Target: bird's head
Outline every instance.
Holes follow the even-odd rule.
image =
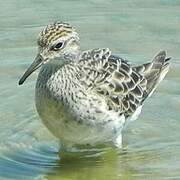
[[[44,28],[40,33],[38,37],[37,43],[38,45],[38,53],[34,61],[29,67],[19,81],[19,85],[23,84],[27,77],[33,72],[41,66],[46,63],[51,62],[53,63],[54,60],[60,64],[64,64],[69,62],[74,61],[78,58],[80,51],[79,42],[79,38],[77,33],[73,27],[66,23],[56,22],[54,23],[49,25]]]

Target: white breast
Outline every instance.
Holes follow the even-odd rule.
[[[112,141],[120,134],[125,122],[124,116],[119,116],[118,112],[108,111],[106,105],[105,101],[101,98],[96,98],[88,92],[86,93],[82,92],[77,89],[72,92],[76,91],[74,95],[81,97],[74,100],[77,102],[71,102],[71,95],[65,91],[63,94],[62,88],[63,84],[62,79],[58,78],[60,76],[60,72],[56,71],[56,73],[49,74],[47,69],[42,69],[39,75],[36,86],[36,107],[39,114],[43,122],[52,133],[66,144],[89,144],[104,143]],[[66,100],[69,103],[65,103]]]

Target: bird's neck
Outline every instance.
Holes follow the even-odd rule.
[[[40,86],[51,86],[52,89],[55,89],[54,85],[55,86],[58,84],[53,81],[59,80],[58,86],[62,86],[60,87],[66,89],[67,86],[66,85],[70,79],[72,79],[76,80],[75,76],[76,77],[80,71],[79,66],[74,65],[77,63],[78,63],[80,57],[80,53],[78,53],[74,54],[74,55],[64,58],[58,57],[60,58],[55,58],[48,62],[42,66],[40,72],[38,76],[37,85]]]
[[[46,84],[50,78],[52,80],[49,82],[53,82],[54,81],[54,77],[58,77],[58,80],[62,81],[64,81],[59,84],[63,85],[63,82],[65,82],[63,78],[66,78],[66,81],[68,81],[70,77],[68,76],[77,76],[75,75],[80,71],[78,66],[75,65],[77,61],[78,62],[79,55],[77,58],[78,59],[67,59],[69,60],[61,59],[54,59],[47,63],[42,66],[38,77],[38,80],[41,79],[41,83],[42,82]],[[71,68],[72,67],[74,68]],[[72,78],[74,77],[71,77]]]
[[[42,67],[38,76],[37,82],[36,85],[36,97],[48,98],[49,100],[51,99],[57,101],[62,100],[62,98],[67,103],[69,103],[71,100],[71,94],[74,93],[74,86],[79,83],[77,77],[80,71],[80,70],[79,66],[74,66],[74,63],[64,64],[62,64],[48,63],[43,66]],[[67,93],[68,91],[68,95]]]

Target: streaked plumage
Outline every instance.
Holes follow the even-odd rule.
[[[116,146],[121,146],[121,132],[125,124],[129,121],[136,120],[140,112],[145,99],[150,96],[160,82],[164,77],[168,71],[170,58],[166,58],[166,54],[163,50],[154,58],[152,62],[137,66],[133,66],[127,61],[117,56],[113,55],[108,48],[101,48],[80,52],[79,39],[78,35],[70,25],[65,23],[54,23],[46,27],[40,34],[38,39],[39,53],[35,61],[20,80],[19,84],[23,83],[29,74],[42,65],[36,84],[36,104],[37,110],[41,118],[50,131],[57,137],[67,146],[71,145],[88,144],[94,145],[113,142]]]

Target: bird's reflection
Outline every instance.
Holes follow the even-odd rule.
[[[55,169],[55,173],[50,173],[45,177],[48,179],[102,179],[124,178],[129,178],[132,174],[136,174],[138,172],[137,171],[134,167],[129,165],[130,160],[133,155],[128,156],[128,152],[126,148],[124,148],[120,150],[109,147],[110,148],[106,148],[99,150],[100,149],[95,149],[90,152],[65,153],[65,152],[59,154],[60,158],[60,159],[56,168]]]

